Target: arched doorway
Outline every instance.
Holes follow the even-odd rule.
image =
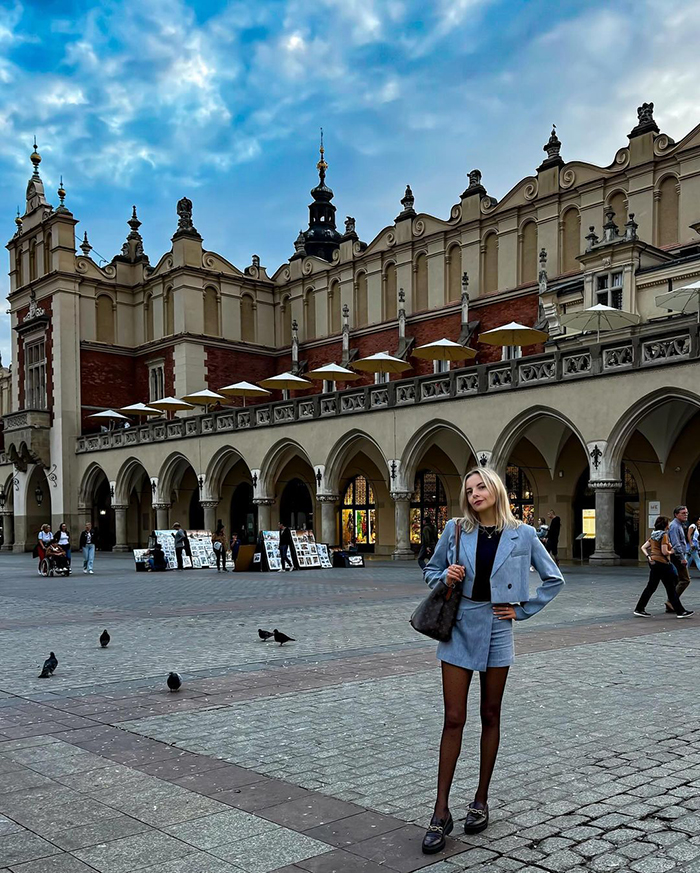
[[[374,491],[371,483],[365,476],[357,475],[349,482],[345,489],[341,508],[342,544],[347,546],[354,536],[359,551],[366,552],[373,552],[376,541],[376,507]]]
[[[258,508],[253,502],[254,488],[249,482],[241,482],[235,489],[232,496],[230,509],[231,525],[230,533],[238,533],[242,544],[254,544],[257,538],[258,528]]]
[[[300,530],[313,529],[313,504],[309,490],[305,482],[295,477],[287,483],[282,493],[280,504],[280,521],[294,530]]]
[[[199,496],[199,491],[198,487],[193,489],[190,500],[189,513],[189,524],[188,526],[190,530],[203,530],[205,526],[204,523],[204,509],[201,504]]]
[[[511,510],[516,518],[528,524],[533,523],[535,510],[533,490],[529,479],[521,467],[514,465],[508,465],[506,469],[506,487],[509,498]]]
[[[417,473],[414,482],[414,492],[411,500],[410,513],[410,544],[415,550],[420,547],[422,527],[429,520],[437,529],[438,537],[442,534],[448,518],[448,506],[445,488],[439,476],[434,471],[425,469]]]
[[[639,554],[640,496],[636,479],[629,466],[623,462],[621,469],[622,488],[615,496],[615,552],[623,559],[638,560]]]
[[[95,489],[92,500],[90,516],[92,525],[98,531],[100,550],[111,551],[116,541],[115,528],[115,517],[111,502],[111,493],[109,483],[103,474]]]

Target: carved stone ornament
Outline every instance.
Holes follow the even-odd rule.
[[[39,306],[36,300],[36,294],[33,288],[30,294],[30,301],[28,310],[22,321],[26,323],[36,318],[42,317],[46,315],[45,310]]]
[[[596,443],[593,448],[589,454],[592,460],[593,465],[596,470],[599,468],[601,460],[603,453]]]
[[[653,117],[654,102],[644,103],[637,109],[638,123],[629,135],[630,139],[648,132],[660,133],[660,130]]]
[[[176,209],[178,217],[177,234],[185,234],[193,236],[200,236],[193,224],[192,217],[192,213],[193,207],[192,202],[188,197],[183,197],[178,201]]]
[[[345,234],[352,234],[356,232],[356,222],[355,217],[347,216],[345,220]]]

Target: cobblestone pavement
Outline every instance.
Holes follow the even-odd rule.
[[[444,854],[426,857],[419,846],[433,803],[441,714],[439,674],[433,644],[412,632],[406,618],[425,591],[415,565],[370,564],[364,571],[311,571],[267,576],[205,572],[136,575],[127,556],[98,555],[96,576],[43,580],[28,556],[0,556],[0,873],[72,873],[76,871],[171,873],[338,873],[498,871],[700,871],[700,621],[664,617],[661,596],[652,601],[654,619],[635,619],[630,612],[645,575],[644,568],[565,568],[568,587],[540,616],[516,626],[517,661],[510,674],[505,701],[502,745],[491,795],[492,824],[484,834],[467,838],[457,825]],[[476,686],[452,799],[454,818],[463,817],[477,779],[478,690]],[[284,647],[258,640],[257,627],[278,627],[297,639]],[[35,678],[50,649],[56,651],[60,664],[51,680]],[[168,694],[163,678],[173,668],[186,679],[180,694]],[[102,651],[96,640],[104,626],[113,634],[110,646]],[[695,582],[684,601],[700,608],[700,587]]]

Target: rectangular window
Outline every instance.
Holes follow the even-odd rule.
[[[149,364],[149,401],[159,400],[165,396],[164,377],[164,363]]]
[[[622,310],[623,276],[622,270],[611,273],[597,276],[596,289],[596,303],[616,308]]]
[[[46,372],[45,339],[26,344],[24,349],[25,357],[25,409],[45,409],[47,405],[46,386]]]

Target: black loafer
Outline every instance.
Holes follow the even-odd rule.
[[[422,852],[425,854],[434,854],[440,852],[445,846],[446,842],[445,837],[453,831],[454,823],[451,815],[449,812],[447,819],[439,819],[434,815],[431,820],[430,825],[426,833],[422,843]]]
[[[475,834],[484,830],[488,827],[489,819],[489,814],[488,805],[482,808],[471,805],[468,809],[467,815],[465,821],[464,830],[465,834]]]

